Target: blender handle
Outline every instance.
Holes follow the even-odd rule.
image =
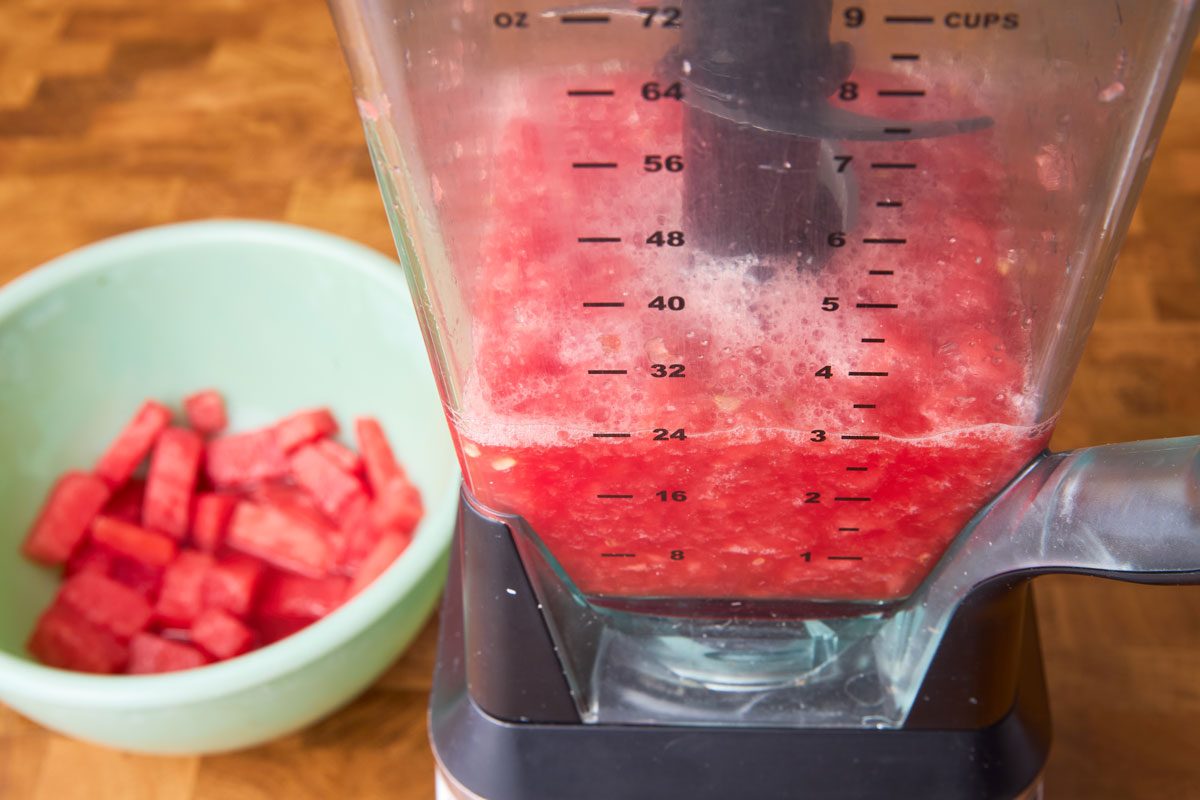
[[[979,521],[966,548],[984,561],[969,572],[1025,574],[1079,573],[1144,583],[1176,584],[1200,582],[1200,436],[1107,445],[1043,456],[1007,491]]]

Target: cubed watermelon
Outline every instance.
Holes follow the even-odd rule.
[[[203,591],[207,577],[214,563],[212,555],[185,549],[166,569],[155,610],[156,615],[161,623],[168,626],[189,627],[203,609]]]
[[[210,661],[200,650],[186,643],[170,640],[150,633],[140,633],[130,641],[128,666],[126,670],[127,674],[152,674],[184,670],[203,666]]]
[[[316,502],[310,494],[297,486],[290,484],[270,483],[256,488],[249,493],[249,498],[258,504],[273,506],[290,515],[296,516],[321,529],[330,527],[333,523],[318,507]]]
[[[27,646],[32,655],[46,666],[92,673],[109,674],[121,672],[129,658],[128,648],[111,632],[89,622],[70,607],[55,602],[40,618]]]
[[[420,492],[410,483],[405,475],[396,475],[376,493],[371,509],[372,519],[375,525],[381,528],[407,533],[414,530],[424,513]]]
[[[383,574],[408,546],[411,541],[411,536],[406,534],[394,532],[388,532],[380,538],[375,547],[363,561],[354,575],[349,588],[349,596],[356,595],[368,586],[378,577]]]
[[[64,564],[84,537],[89,524],[110,498],[110,489],[103,480],[83,472],[71,471],[61,477],[51,491],[23,546],[23,552],[31,559],[50,565]]]
[[[373,417],[362,417],[355,420],[356,436],[364,463],[370,487],[373,492],[377,492],[396,476],[401,476],[405,474],[396,459],[380,423]]]
[[[345,472],[356,475],[363,472],[363,460],[357,453],[333,439],[325,438],[315,442],[314,446],[322,452],[326,457],[334,462]]]
[[[206,461],[207,473],[216,487],[254,486],[261,483],[286,477],[289,467],[286,455],[278,444],[273,429],[268,428],[239,434],[223,436],[208,442]]]
[[[190,427],[198,433],[207,436],[217,434],[224,430],[227,425],[227,415],[224,400],[221,394],[214,390],[209,389],[197,392],[184,399],[184,410]]]
[[[154,569],[161,570],[175,559],[178,549],[176,543],[169,537],[120,520],[104,516],[97,516],[92,524],[91,541],[115,553]]]
[[[107,576],[116,557],[115,554],[105,548],[86,542],[72,553],[65,566],[64,575],[68,577],[84,571],[94,571]]]
[[[161,433],[154,450],[149,470],[143,510],[143,526],[168,534],[178,541],[182,541],[187,535],[190,525],[191,497],[194,490],[204,448],[203,440],[197,433],[185,428],[168,428]]]
[[[372,502],[365,502],[360,504],[352,504],[345,514],[341,527],[343,534],[343,543],[338,560],[339,573],[353,574],[372,551],[387,531],[374,523],[372,516]]]
[[[329,576],[318,578],[310,578],[273,570],[265,575],[255,611],[255,618],[289,618],[314,620],[326,616],[342,604],[346,598],[349,585],[347,577]]]
[[[161,433],[170,424],[171,412],[164,404],[151,400],[144,403],[132,419],[111,443],[94,467],[95,474],[115,489],[121,486],[131,477],[138,466],[150,452]]]
[[[235,495],[216,493],[201,493],[195,499],[191,535],[191,543],[201,551],[215,553],[223,543],[229,521],[239,500]]]
[[[145,628],[153,613],[151,606],[141,594],[96,571],[83,571],[71,577],[62,585],[56,602],[64,604],[93,624],[109,631],[124,641]]]
[[[338,519],[343,509],[357,498],[366,496],[365,488],[357,477],[341,469],[336,462],[327,456],[317,447],[309,445],[297,449],[290,457],[292,475],[298,484],[313,497],[320,509],[331,519]]]
[[[138,478],[132,478],[114,493],[103,509],[101,513],[107,516],[135,524],[141,524],[146,482]]]
[[[128,557],[117,555],[113,559],[108,571],[108,576],[142,595],[152,604],[156,603],[164,573],[163,569],[151,566]]]
[[[191,638],[194,643],[217,659],[228,659],[247,652],[254,646],[254,633],[237,618],[219,609],[208,609],[200,614],[191,627]]]
[[[231,553],[220,558],[207,574],[203,590],[202,601],[205,608],[221,609],[240,617],[245,617],[251,612],[259,585],[266,568],[256,559],[235,553]]]
[[[242,501],[235,510],[227,532],[226,543],[231,547],[279,568],[316,578],[325,575],[332,565],[332,553],[325,534],[328,529],[299,514],[291,513],[278,506]]]
[[[321,438],[331,436],[337,433],[338,427],[336,420],[327,408],[320,408],[295,413],[277,423],[274,427],[276,440],[283,451],[289,453],[306,444]]]

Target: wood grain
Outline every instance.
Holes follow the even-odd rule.
[[[391,255],[392,245],[343,65],[324,4],[315,0],[0,0],[0,283],[68,250],[113,234],[177,220],[230,215],[285,220],[352,237]],[[1049,797],[1073,800],[1200,797],[1200,591],[1055,577],[1037,583],[1057,737],[1047,774]],[[433,655],[433,627],[364,698],[301,734],[251,751],[201,759],[136,757],[66,740],[0,708],[0,798],[18,800],[275,800],[296,798],[431,799],[432,761],[425,739],[425,706]],[[1056,434],[1057,447],[1199,432],[1200,394],[1200,60],[1194,59],[1164,135],[1137,215]]]

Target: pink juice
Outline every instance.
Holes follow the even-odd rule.
[[[455,423],[468,482],[478,499],[492,509],[521,515],[584,594],[613,597],[703,597],[881,601],[905,597],[926,576],[964,525],[1045,445],[1050,426],[1039,426],[1029,388],[1031,361],[1028,321],[1009,274],[1014,265],[1004,246],[999,189],[1005,174],[990,152],[987,131],[934,140],[841,143],[831,155],[849,155],[857,184],[857,219],[829,261],[817,267],[713,257],[688,244],[681,173],[645,169],[645,156],[683,154],[681,103],[635,101],[639,87],[619,81],[616,98],[581,100],[547,88],[558,99],[532,110],[517,102],[501,121],[502,145],[479,256],[461,275],[472,312],[472,363]],[[853,111],[904,117],[903,108],[866,100]],[[871,169],[874,161],[914,163],[913,169]],[[617,163],[617,168],[572,168],[578,162]],[[904,239],[904,244],[868,243],[864,239]]]

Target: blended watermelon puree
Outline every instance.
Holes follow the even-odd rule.
[[[880,601],[904,598],[928,573],[960,530],[1046,443],[1050,425],[1039,426],[1030,390],[1030,324],[1011,275],[1019,257],[1006,249],[1000,190],[1005,173],[990,149],[988,130],[934,140],[832,143],[831,153],[853,155],[857,218],[825,264],[797,266],[795,254],[773,260],[713,257],[687,242],[683,172],[643,170],[645,155],[684,154],[681,102],[640,100],[639,84],[607,77],[620,88],[614,98],[568,98],[558,83],[524,80],[501,111],[492,195],[476,261],[460,266],[472,315],[472,360],[455,423],[469,486],[484,506],[523,516],[582,592],[591,596],[630,598],[761,598]],[[864,100],[851,110],[903,118],[907,107],[873,99],[868,78],[860,78]],[[682,246],[647,244],[656,231],[682,231]],[[876,160],[914,162],[917,169],[869,169]],[[956,115],[929,102],[918,110],[925,119]],[[616,169],[572,169],[575,162],[617,162]],[[907,238],[905,245],[865,245],[869,237]],[[758,203],[771,214],[771,198],[730,197],[729,202]],[[618,243],[579,243],[580,237],[621,237]],[[837,310],[822,310],[825,298],[836,298]],[[627,370],[627,374],[589,374],[589,370]]]

